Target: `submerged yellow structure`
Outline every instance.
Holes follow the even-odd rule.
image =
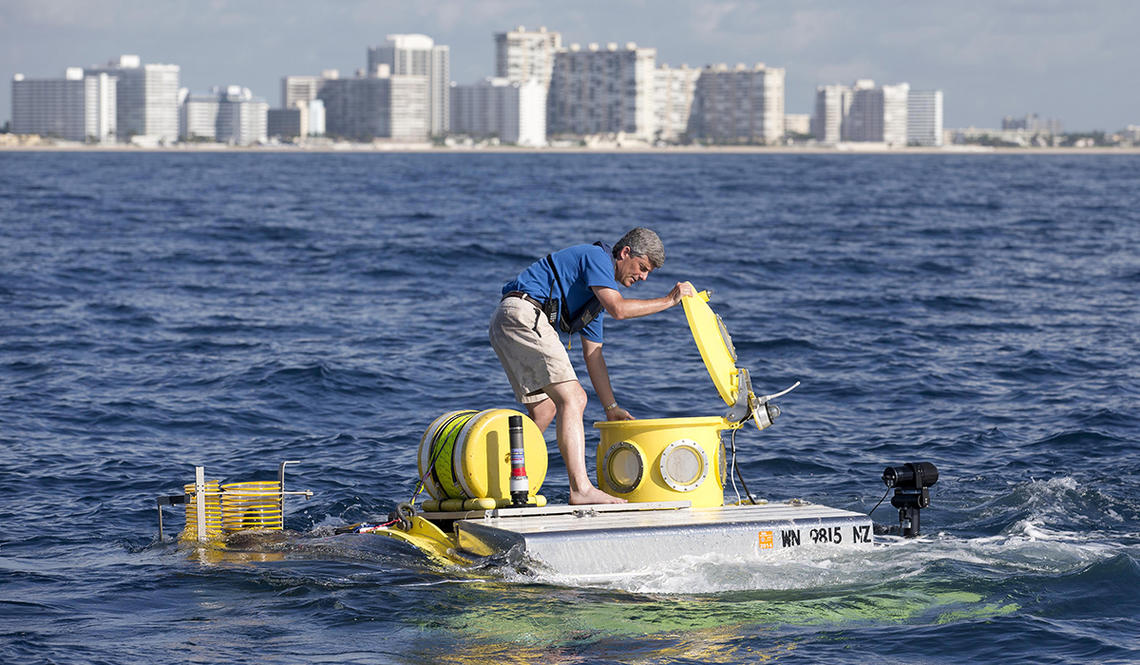
[[[185,505],[185,525],[179,537],[179,541],[218,544],[222,544],[229,535],[249,531],[281,531],[284,527],[284,498],[290,494],[312,498],[312,491],[285,491],[284,478],[286,466],[300,462],[291,460],[280,463],[277,481],[258,481],[223,483],[217,480],[206,480],[204,467],[196,467],[196,482],[183,486],[183,494],[157,497],[159,538],[163,540],[163,507],[179,504]]]

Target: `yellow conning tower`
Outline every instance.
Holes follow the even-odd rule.
[[[650,502],[688,500],[695,507],[723,506],[727,468],[724,447],[720,435],[722,431],[740,428],[750,417],[761,431],[770,425],[780,411],[767,401],[788,391],[758,399],[753,393],[747,369],[737,368],[735,350],[721,320],[708,306],[709,294],[704,291],[682,299],[689,326],[701,355],[719,394],[729,407],[724,416],[712,416],[597,422],[593,426],[600,430],[601,439],[597,453],[598,483],[604,491],[632,502]]]

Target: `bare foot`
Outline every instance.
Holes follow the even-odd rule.
[[[628,503],[625,499],[612,496],[592,486],[581,492],[571,490],[569,503],[572,505],[597,504],[611,504]]]

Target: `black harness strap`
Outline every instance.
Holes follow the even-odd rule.
[[[559,323],[559,329],[563,332],[570,334],[579,332],[593,321],[601,313],[603,306],[594,294],[579,310],[572,314],[568,312],[566,295],[558,272],[556,268],[551,254],[547,254],[545,259],[556,280],[561,298],[559,305],[560,310]],[[607,246],[600,241],[593,244],[606,250]]]

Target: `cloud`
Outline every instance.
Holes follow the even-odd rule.
[[[7,0],[4,7],[0,10],[0,24],[5,27],[16,26],[23,28],[69,28],[85,26],[96,29],[105,29],[114,25],[116,18],[112,12],[90,12],[91,4],[82,0]]]
[[[513,16],[532,10],[535,3],[522,0],[486,0],[482,1],[462,0],[445,0],[429,5],[419,5],[418,11],[421,16],[433,18],[442,29],[449,32],[466,25],[479,25],[487,23],[502,23],[501,31],[515,26],[508,20]]]

